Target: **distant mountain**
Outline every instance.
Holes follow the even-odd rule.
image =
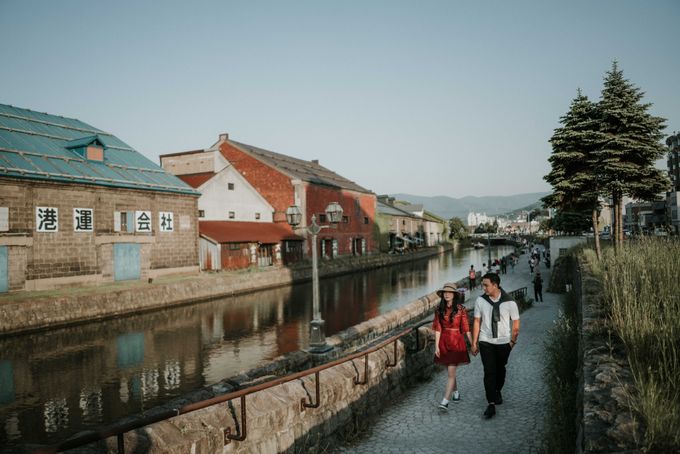
[[[440,196],[430,197],[407,194],[390,194],[397,200],[407,201],[414,204],[423,204],[426,210],[446,219],[454,217],[460,217],[465,223],[467,220],[467,216],[470,211],[484,213],[488,215],[495,215],[507,213],[536,204],[540,204],[539,199],[550,193],[548,192],[538,192],[505,196],[486,196],[482,197],[468,196],[460,198],[454,198],[446,196]]]

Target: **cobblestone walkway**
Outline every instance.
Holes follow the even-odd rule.
[[[546,388],[542,380],[543,358],[543,344],[558,312],[559,295],[544,292],[544,303],[535,303],[534,307],[521,314],[521,327],[518,345],[513,349],[508,363],[506,383],[503,390],[504,404],[497,406],[497,415],[490,420],[484,420],[482,414],[486,406],[483,384],[483,370],[480,356],[472,357],[471,364],[458,368],[458,385],[461,395],[461,402],[450,402],[448,411],[438,410],[437,405],[442,398],[447,376],[445,369],[438,370],[431,381],[418,385],[386,406],[382,414],[374,420],[368,432],[352,442],[338,448],[336,452],[367,453],[438,453],[471,452],[475,454],[496,453],[538,453],[542,440],[546,410]],[[501,277],[501,286],[510,291],[526,285],[530,297],[534,296],[526,255],[522,255],[518,266]],[[549,280],[549,271],[542,263],[540,269],[546,289]],[[481,293],[477,290],[472,293],[470,303]]]

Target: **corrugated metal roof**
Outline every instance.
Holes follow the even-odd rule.
[[[397,216],[414,218],[418,218],[417,216],[410,212],[401,209],[392,205],[390,205],[380,201],[378,201],[376,207],[377,213],[385,215]]]
[[[217,243],[258,242],[265,244],[276,244],[283,240],[293,240],[302,241],[304,238],[292,232],[291,228],[288,224],[282,223],[253,222],[231,221],[199,221],[199,231],[201,235]]]
[[[317,184],[340,188],[366,193],[372,193],[372,191],[365,189],[356,183],[337,174],[315,162],[307,161],[274,152],[238,142],[232,140],[228,140],[229,143],[267,164],[301,180]]]
[[[78,120],[37,112],[0,103],[0,176],[87,184],[199,195],[199,193],[176,177],[163,169],[114,136]],[[87,159],[73,149],[89,145],[97,140],[104,148],[104,161],[100,162]]]

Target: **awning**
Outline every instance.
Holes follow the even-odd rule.
[[[234,243],[257,242],[265,244],[275,244],[285,240],[296,241],[304,241],[304,238],[294,233],[289,225],[285,223],[255,222],[225,221],[199,221],[199,234],[216,243]]]

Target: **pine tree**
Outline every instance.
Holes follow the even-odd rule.
[[[584,212],[591,212],[591,220],[595,234],[596,254],[600,258],[599,231],[597,223],[601,189],[598,172],[597,151],[602,141],[597,106],[588,99],[579,89],[566,114],[560,118],[561,127],[556,129],[550,141],[553,151],[549,159],[553,169],[544,178],[553,188],[553,192],[542,199],[546,206],[557,208],[560,213],[570,213],[570,218],[582,217]]]
[[[623,73],[614,60],[611,70],[606,73],[598,109],[600,120],[600,131],[603,135],[603,141],[597,154],[602,183],[611,197],[614,210],[613,238],[615,247],[619,248],[623,239],[623,227],[622,200],[625,195],[644,200],[650,200],[668,188],[670,183],[665,173],[655,167],[655,161],[663,157],[665,150],[662,142],[665,119],[651,115],[648,111],[652,104],[648,103],[641,103],[644,93],[623,77]]]

